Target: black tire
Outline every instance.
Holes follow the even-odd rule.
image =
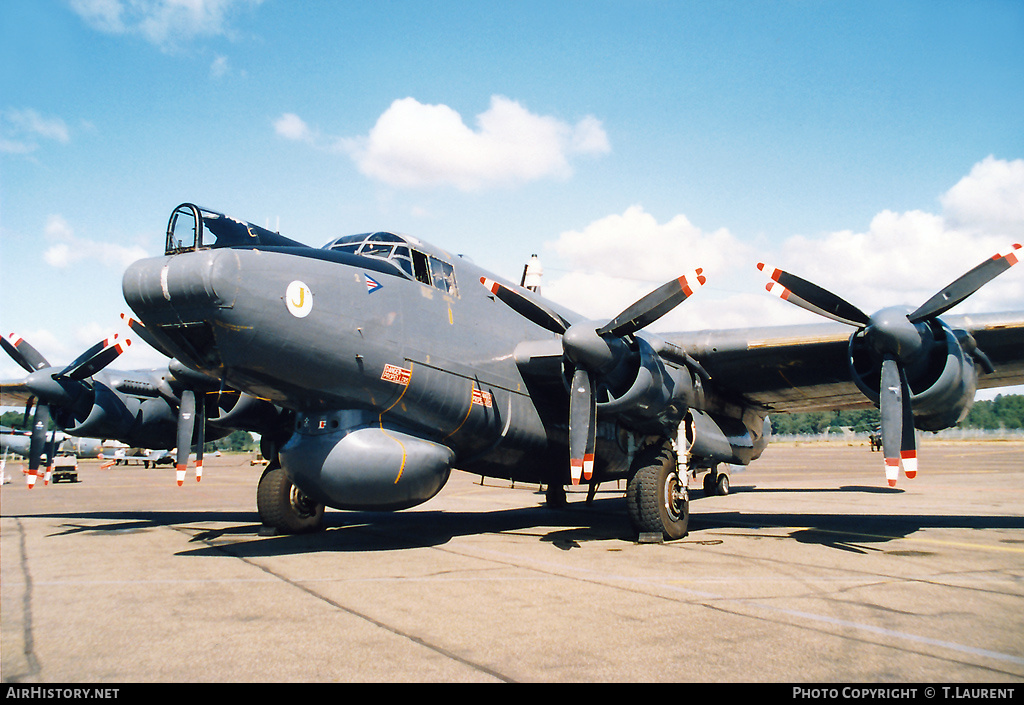
[[[289,534],[313,532],[322,529],[325,506],[315,502],[293,485],[290,479],[278,462],[267,465],[260,479],[257,492],[257,507],[262,523],[280,532]]]
[[[719,473],[716,485],[716,492],[718,496],[728,496],[730,489],[730,482],[728,477],[729,476],[723,473]]]
[[[685,537],[688,532],[689,506],[688,491],[685,479],[677,471],[676,456],[669,441],[665,440],[662,444],[653,444],[641,450],[634,458],[626,495],[628,511],[631,523],[638,533],[660,533],[667,541]]]

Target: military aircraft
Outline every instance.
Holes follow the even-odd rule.
[[[427,501],[441,489],[454,468],[485,476],[545,484],[549,506],[566,502],[565,485],[625,479],[627,513],[636,532],[672,539],[686,535],[689,515],[688,475],[706,472],[704,488],[712,493],[728,488],[721,464],[748,464],[760,456],[771,438],[768,413],[880,406],[886,477],[893,485],[901,463],[908,478],[916,474],[916,429],[937,430],[958,424],[971,406],[976,389],[1024,383],[1024,313],[939,317],[1021,257],[1019,244],[973,268],[919,307],[890,307],[871,315],[795,275],[761,264],[768,290],[839,323],[655,335],[644,328],[684,301],[706,280],[700,269],[668,282],[607,321],[590,321],[541,297],[534,286],[506,281],[463,258],[410,236],[382,231],[339,237],[318,248],[187,202],[175,208],[168,223],[164,255],[132,263],[123,276],[123,296],[138,318],[131,329],[182,367],[181,376],[236,395],[236,429],[260,420],[261,452],[270,461],[257,486],[257,506],[263,523],[282,533],[320,529],[325,509],[400,510]],[[207,403],[195,404],[195,391],[185,386],[177,395],[179,449],[204,432]]]

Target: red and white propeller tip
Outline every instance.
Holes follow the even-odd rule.
[[[771,280],[765,287],[768,292],[784,300],[788,299],[791,293],[787,288],[778,282],[778,280],[783,271],[760,262],[758,262],[757,268],[766,274]]]

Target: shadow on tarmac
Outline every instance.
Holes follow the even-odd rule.
[[[69,512],[19,515],[24,518],[47,518],[65,521],[50,537],[77,533],[110,534],[142,532],[165,526],[190,534],[189,543],[203,543],[175,554],[190,556],[231,555],[241,557],[275,556],[319,552],[365,552],[396,551],[444,545],[455,537],[488,533],[530,536],[564,551],[601,541],[635,544],[637,538],[628,525],[623,497],[596,498],[590,506],[578,501],[556,511],[542,505],[486,512],[413,510],[401,512],[327,511],[324,531],[312,534],[263,536],[259,533],[261,526],[256,512],[167,511]],[[740,511],[691,512],[689,536],[666,545],[719,543],[729,537],[728,528],[779,540],[791,540],[859,554],[883,550],[885,544],[928,528],[1024,529],[1024,517],[1004,516],[777,513],[748,513]],[[774,492],[876,492],[879,488],[847,487],[837,490],[766,490]],[[771,535],[763,532],[782,529],[787,533]]]

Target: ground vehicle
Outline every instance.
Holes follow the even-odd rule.
[[[62,480],[67,480],[71,482],[78,482],[78,460],[76,455],[60,455],[54,458],[52,480],[55,484]]]

